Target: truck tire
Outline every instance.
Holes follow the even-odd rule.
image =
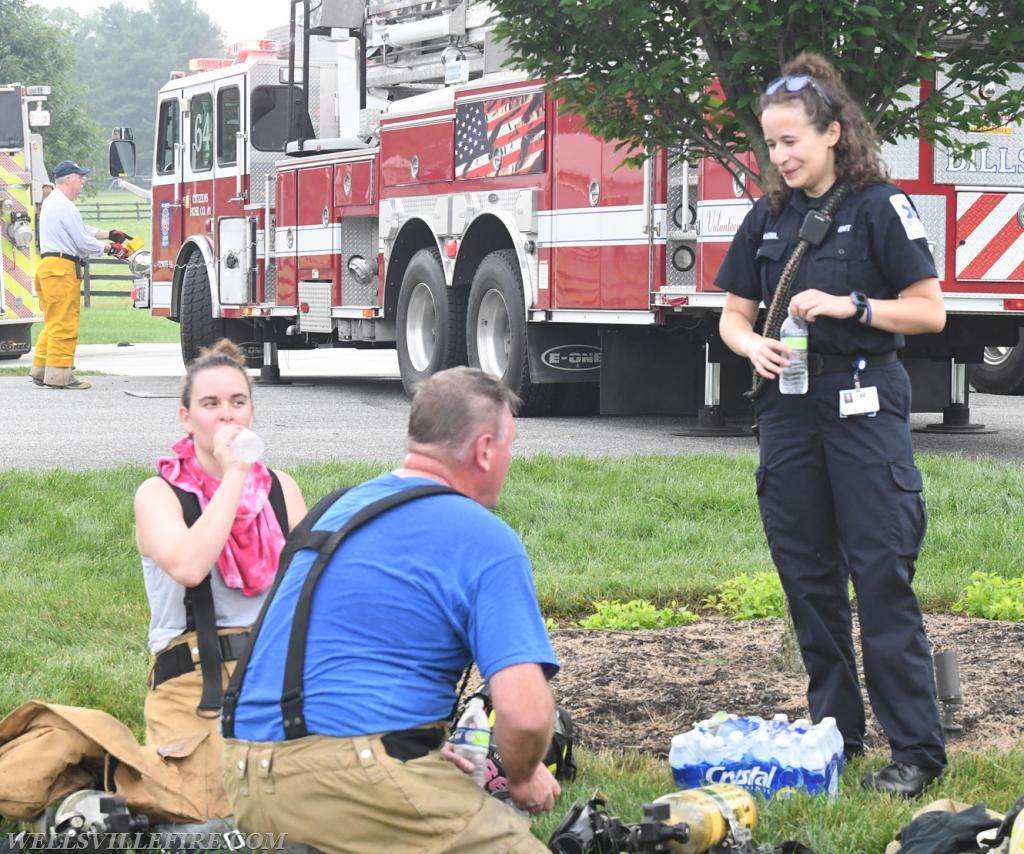
[[[196,252],[189,256],[183,279],[179,318],[180,318],[180,337],[183,362],[188,365],[198,356],[200,349],[210,346],[226,334],[224,319],[214,318],[211,293],[206,266],[200,253]]]
[[[970,376],[971,384],[977,392],[1008,395],[1024,393],[1024,343],[1013,347],[986,347],[984,351],[984,362],[973,367]]]
[[[520,415],[537,415],[547,411],[551,396],[551,385],[532,383],[530,376],[523,282],[516,254],[513,250],[498,250],[487,255],[476,271],[471,285],[467,315],[467,350],[469,364],[501,379],[521,400]]]
[[[406,392],[411,395],[420,382],[440,371],[466,362],[465,327],[465,302],[459,290],[446,286],[439,253],[435,248],[420,249],[412,258],[403,277],[397,306],[396,341],[400,375]]]

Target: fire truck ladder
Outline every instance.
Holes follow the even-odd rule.
[[[493,26],[495,14],[489,3],[469,0],[369,0],[367,7],[367,88],[409,94],[478,76],[484,69],[484,45],[487,33]]]

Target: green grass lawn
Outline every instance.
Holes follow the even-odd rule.
[[[536,587],[545,614],[564,623],[589,611],[595,599],[642,598],[665,604],[673,600],[699,611],[703,598],[737,573],[771,569],[754,499],[752,455],[626,458],[622,459],[538,458],[515,460],[498,511],[523,537],[535,566]],[[149,470],[132,467],[90,472],[0,470],[0,614],[0,715],[31,698],[101,708],[115,715],[141,735],[144,688],[149,659],[145,642],[148,612],[132,530],[131,495]],[[914,582],[927,611],[948,611],[975,570],[1010,578],[1022,576],[1017,544],[1024,517],[1024,467],[987,461],[921,456],[932,523]],[[855,761],[845,772],[838,802],[801,797],[762,805],[757,844],[798,838],[819,854],[879,853],[918,806],[862,792],[857,777],[880,759]],[[545,839],[576,797],[586,799],[599,788],[623,820],[639,821],[641,804],[674,789],[665,758],[629,753],[582,754],[580,780],[568,787],[552,815],[534,821],[537,835]],[[929,795],[1006,809],[1024,789],[1024,745],[1009,753],[955,753],[951,772]],[[388,467],[383,463],[303,465],[293,471],[310,505],[337,485],[357,482]]]
[[[110,297],[92,297],[90,308],[81,308],[78,345],[130,343],[179,343],[179,325],[165,318],[151,316],[147,310],[136,309],[132,307],[127,291],[124,296]],[[42,323],[35,323],[32,329],[32,339],[34,344],[42,327]],[[21,359],[26,366],[30,359],[26,356]]]
[[[147,310],[133,308],[127,294],[122,297],[93,297],[89,308],[82,308],[78,344],[135,343],[179,343],[179,324],[162,317],[152,317]]]

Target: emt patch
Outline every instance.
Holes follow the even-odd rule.
[[[889,200],[900,219],[907,235],[910,240],[914,240],[927,237],[924,226],[914,207],[907,196],[901,193],[890,196]]]

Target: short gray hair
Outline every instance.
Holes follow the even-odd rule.
[[[415,392],[409,416],[408,439],[411,444],[443,447],[459,455],[481,430],[490,430],[499,436],[502,428],[501,413],[507,407],[514,416],[520,404],[519,398],[498,379],[478,369],[463,366],[440,371],[419,384]]]

